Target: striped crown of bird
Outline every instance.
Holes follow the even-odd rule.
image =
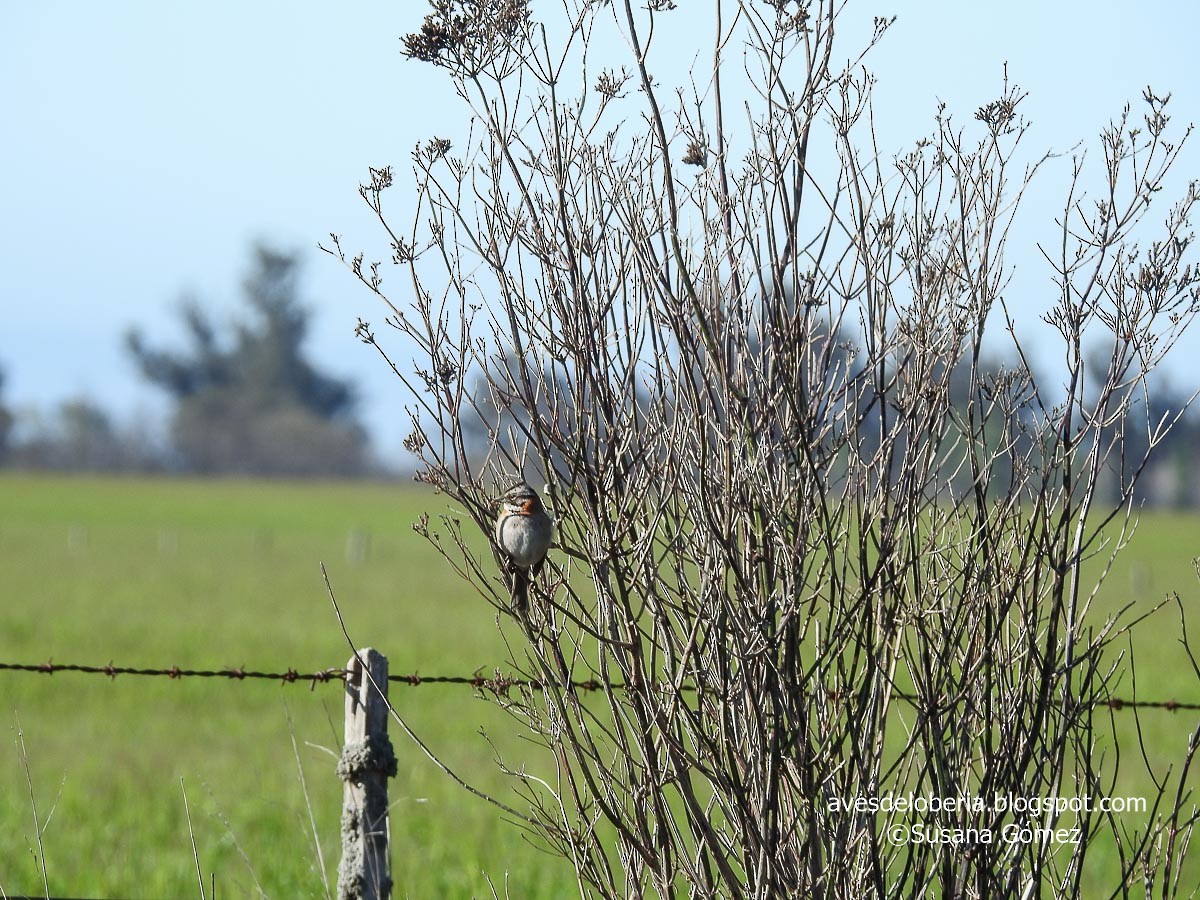
[[[531,579],[540,572],[553,538],[554,524],[537,493],[526,482],[519,482],[508,489],[499,499],[495,531],[496,544],[508,558],[512,605],[517,612],[524,613],[528,607],[528,587]]]

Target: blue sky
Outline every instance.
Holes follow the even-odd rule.
[[[222,319],[238,308],[238,286],[255,239],[304,251],[306,297],[315,313],[309,351],[324,367],[361,384],[361,412],[383,457],[397,459],[405,430],[401,385],[352,334],[357,319],[382,320],[380,305],[315,245],[334,230],[348,248],[379,245],[379,234],[356,191],[369,166],[392,164],[403,177],[413,145],[455,130],[461,114],[436,70],[403,59],[399,37],[418,27],[426,5],[420,2],[194,2],[14,2],[0,3],[0,366],[6,371],[5,400],[14,407],[47,409],[63,400],[84,395],[118,414],[162,413],[164,398],[142,382],[121,346],[123,332],[135,325],[157,344],[180,338],[176,312],[180,296],[190,292]],[[893,151],[924,132],[939,98],[963,121],[998,92],[1003,66],[1031,94],[1022,111],[1034,123],[1025,148],[1067,150],[1081,140],[1093,148],[1098,130],[1148,85],[1172,93],[1176,122],[1200,121],[1200,68],[1193,44],[1200,31],[1200,2],[1153,0],[1141,3],[1013,0],[1003,4],[937,0],[851,0],[848,17],[868,24],[876,14],[900,16],[870,63],[879,80],[876,97],[881,147]],[[1069,170],[1065,161],[1046,172],[1025,216],[1051,216]],[[1008,261],[1035,278],[1044,272],[1031,244],[1017,238]],[[1200,175],[1200,140],[1185,153],[1179,179]],[[682,28],[688,5],[705,0],[679,0]]]

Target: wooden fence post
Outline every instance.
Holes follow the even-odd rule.
[[[385,900],[391,895],[387,779],[397,773],[397,761],[387,733],[388,710],[386,703],[388,664],[387,658],[372,648],[363,648],[347,662],[344,748],[336,770],[345,784],[341,823],[342,857],[339,867],[338,900]]]

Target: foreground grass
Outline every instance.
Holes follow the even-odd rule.
[[[0,661],[106,663],[151,667],[317,669],[342,665],[349,656],[318,568],[325,562],[355,642],[378,647],[390,657],[393,673],[466,674],[504,659],[490,608],[455,581],[409,525],[432,498],[412,490],[378,485],[267,485],[259,483],[114,480],[0,477]],[[322,896],[336,881],[341,785],[333,771],[342,728],[342,692],[336,683],[315,686],[210,680],[4,673],[0,678],[0,717],[9,749],[0,754],[0,884],[7,894],[43,891],[26,773],[14,745],[19,720],[39,816],[50,819],[42,838],[51,893],[90,896],[199,896],[182,796],[186,788],[202,869],[223,896],[251,896],[260,887],[273,896]],[[396,897],[488,896],[486,872],[500,885],[507,874],[521,896],[558,897],[573,891],[567,868],[535,850],[488,805],[468,798],[394,731],[401,772],[391,786]],[[436,750],[484,788],[509,796],[480,731],[503,738],[509,718],[462,687],[393,686],[392,701]],[[289,734],[291,716],[325,861],[321,873]],[[499,741],[507,753],[531,752],[518,741]],[[358,552],[369,534],[365,560],[349,562]]]
[[[0,488],[0,661],[108,663],[153,667],[316,669],[342,665],[348,656],[317,566],[325,562],[354,640],[387,653],[394,673],[464,674],[502,662],[506,655],[490,608],[453,575],[409,525],[422,511],[442,509],[440,498],[396,486],[2,477]],[[0,725],[9,739],[0,751],[0,888],[8,894],[43,891],[29,787],[45,830],[42,840],[51,894],[93,896],[199,896],[182,794],[186,790],[202,870],[221,896],[250,896],[260,889],[274,896],[323,896],[336,879],[341,786],[332,771],[341,733],[342,695],[337,684],[284,686],[266,682],[0,673]],[[391,787],[396,897],[490,897],[487,877],[516,897],[564,897],[577,892],[568,868],[534,848],[491,807],[462,793],[393,728],[401,771]],[[509,717],[460,687],[394,685],[392,701],[431,746],[474,784],[512,800],[481,728],[514,765],[535,751],[511,733]],[[1200,553],[1196,518],[1148,515],[1096,601],[1103,610],[1133,602],[1140,612],[1174,589],[1195,609],[1198,591],[1190,560]],[[1130,649],[1138,661],[1138,698],[1195,700],[1195,681],[1179,645],[1179,616],[1167,610],[1139,627]],[[1179,759],[1197,715],[1147,712],[1140,719],[1141,738],[1155,767]],[[1124,767],[1114,794],[1146,795],[1151,783],[1138,749],[1139,722],[1124,711],[1113,716]],[[291,717],[322,849],[315,848],[288,732]],[[18,720],[28,757],[28,777],[16,744]]]

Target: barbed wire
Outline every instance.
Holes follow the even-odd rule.
[[[220,678],[233,681],[256,680],[278,681],[282,684],[308,683],[313,690],[317,684],[343,682],[350,671],[342,666],[304,672],[292,667],[280,672],[249,670],[244,666],[215,669],[192,669],[175,666],[159,668],[120,666],[114,664],[94,665],[55,663],[52,659],[42,663],[0,663],[0,671],[23,672],[50,675],[67,672],[104,675],[114,680],[121,675],[168,678],[174,680],[186,678]],[[497,668],[490,677],[482,674],[482,669],[466,676],[424,675],[416,673],[388,675],[388,682],[413,687],[424,685],[462,685],[502,694],[513,688],[543,689],[542,680],[506,675]],[[1173,699],[1163,700],[1135,700],[1120,698],[1111,698],[1094,704],[1095,708],[1106,708],[1116,711],[1131,709],[1158,709],[1170,712],[1200,711],[1200,702],[1184,702]],[[617,692],[626,690],[627,684],[590,679],[570,682],[569,688],[586,692]],[[916,695],[899,692],[894,696],[913,703],[919,699]],[[678,688],[686,692],[695,691],[695,685],[685,684]]]
[[[114,679],[120,675],[145,676],[158,676],[176,679],[197,677],[204,678],[223,678],[234,680],[257,679],[279,681],[283,683],[306,682],[321,683],[341,680],[348,673],[346,669],[333,668],[312,672],[303,672],[290,668],[284,672],[268,672],[248,670],[244,667],[206,670],[182,668],[178,666],[166,668],[154,668],[119,666],[110,663],[106,665],[63,664],[50,661],[42,663],[0,663],[0,671],[29,672],[51,675],[62,672],[73,672],[87,674],[102,674]]]
[[[253,680],[277,681],[283,684],[308,683],[314,688],[318,683],[341,682],[351,671],[343,667],[334,667],[306,672],[293,668],[282,671],[267,671],[247,670],[245,666],[216,669],[192,669],[175,666],[159,668],[120,666],[114,664],[94,665],[56,663],[51,660],[41,663],[12,663],[0,662],[0,671],[25,672],[50,675],[63,672],[104,675],[114,680],[121,675],[174,678],[221,678],[234,681]],[[490,678],[478,672],[469,676],[425,676],[417,673],[390,675],[389,682],[417,686],[424,684],[449,684],[464,685],[501,692],[514,687],[542,688],[542,681],[506,675],[497,670]],[[594,680],[572,681],[571,688],[587,691],[623,690],[626,685],[619,683],[607,684]],[[692,686],[684,686],[684,690],[690,690]]]

